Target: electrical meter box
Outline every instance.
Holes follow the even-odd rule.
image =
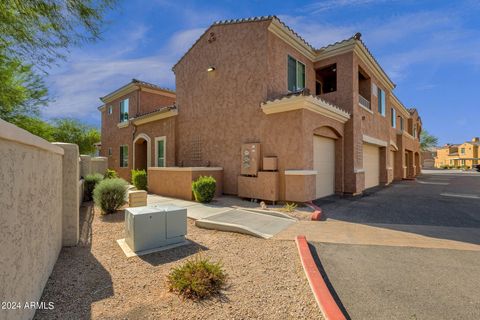
[[[248,143],[246,144],[242,144],[241,153],[242,164],[241,165],[241,174],[244,175],[256,176],[260,168],[261,155],[260,148],[260,143]]]
[[[125,209],[125,242],[134,252],[138,252],[157,248],[178,243],[185,241],[185,236],[187,233],[187,209],[168,204],[138,207]]]

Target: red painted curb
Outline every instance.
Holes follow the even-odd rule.
[[[316,221],[317,221],[321,220],[322,214],[322,209],[314,204],[314,203],[310,201],[311,202],[306,202],[306,206],[307,205],[313,209],[314,209],[314,211],[311,216],[311,220]]]
[[[317,302],[326,320],[346,320],[345,316],[342,312],[333,298],[318,269],[312,255],[305,236],[299,235],[295,239],[303,267],[313,293]]]

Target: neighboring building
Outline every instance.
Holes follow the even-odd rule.
[[[480,164],[480,156],[479,152],[480,142],[480,137],[474,137],[471,141],[467,141],[462,144],[447,144],[443,147],[437,148],[437,154],[435,158],[435,167],[440,168],[444,166],[462,167],[466,167],[471,168],[475,165]]]
[[[173,142],[175,122],[171,117],[177,114],[177,110],[174,104],[175,100],[175,92],[155,85],[134,79],[130,83],[101,98],[104,104],[99,109],[102,115],[101,140],[101,147],[100,154],[108,158],[108,167],[118,172],[121,177],[130,180],[131,168],[146,169],[151,166],[175,165],[172,155],[169,162],[165,163],[165,145],[158,155],[151,152],[152,148],[151,144],[157,144],[162,148],[162,142],[168,138]],[[154,122],[160,119],[167,119],[160,122]]]
[[[435,147],[430,147],[432,148],[427,148],[427,150],[422,151],[421,154],[422,164],[422,168],[427,169],[431,169],[435,167],[435,158],[437,155],[437,148]]]
[[[173,68],[176,78],[176,105],[168,108],[168,116],[139,115],[128,121],[130,128],[117,128],[117,123],[105,121],[108,103],[124,99],[115,93],[103,98],[102,115],[102,155],[107,156],[106,150],[113,148],[115,154],[110,156],[111,165],[116,169],[121,145],[132,145],[138,138],[153,142],[158,136],[166,137],[164,144],[166,166],[211,166],[223,168],[223,192],[227,194],[251,195],[254,190],[272,190],[275,200],[305,201],[333,194],[358,194],[368,188],[391,183],[395,179],[412,179],[420,172],[419,136],[423,127],[417,109],[406,109],[393,93],[394,84],[360,39],[360,33],[348,39],[316,50],[274,16],[250,19],[214,22]],[[262,171],[255,176],[242,177],[245,155],[241,153],[244,143],[258,143],[262,157],[277,157],[277,171]],[[159,147],[151,144],[147,149],[137,149],[128,158],[146,157],[144,153],[157,154]],[[148,128],[143,126],[140,118],[150,122]],[[152,157],[151,166],[157,166],[156,157]],[[262,199],[262,194],[249,196]],[[127,167],[139,166],[130,162]]]

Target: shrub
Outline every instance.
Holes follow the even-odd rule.
[[[290,213],[294,212],[297,207],[297,204],[295,203],[289,203],[287,201],[282,209],[284,211]]]
[[[206,203],[211,202],[215,194],[216,186],[216,181],[213,177],[209,176],[200,176],[196,181],[192,182],[192,190],[196,201],[199,202]]]
[[[106,179],[100,182],[95,188],[93,194],[93,198],[96,205],[101,208],[102,212],[106,214],[113,213],[126,203],[126,196],[128,183],[124,180],[120,178],[115,178],[111,179]]]
[[[173,268],[167,277],[167,281],[170,291],[183,296],[185,298],[196,300],[200,300],[219,293],[221,289],[225,286],[226,278],[226,274],[223,269],[223,266],[218,262],[212,262],[207,258],[196,257],[188,260],[181,266]]]
[[[107,169],[104,174],[104,179],[109,179],[118,178],[118,175],[116,171],[111,169]]]
[[[92,200],[92,195],[95,188],[97,184],[103,180],[103,176],[101,174],[95,173],[97,174],[91,174],[87,175],[84,179],[84,201],[88,201]]]
[[[132,184],[139,190],[147,190],[147,175],[146,171],[142,169],[143,170],[133,170],[131,171],[132,179]]]

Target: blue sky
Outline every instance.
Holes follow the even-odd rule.
[[[163,87],[174,88],[175,82],[171,68],[211,23],[218,20],[268,15],[276,15],[316,48],[351,36],[359,30],[365,43],[396,84],[395,93],[407,107],[416,107],[420,112],[425,129],[438,137],[440,144],[464,141],[480,135],[480,108],[478,94],[480,90],[480,2],[472,0],[441,1],[389,0],[261,1],[186,1],[154,0],[120,1],[117,8],[108,14],[102,41],[73,49],[67,60],[51,70],[47,80],[54,101],[43,112],[44,118],[65,117],[74,117],[95,126],[100,126],[100,114],[96,109],[101,103],[98,98],[135,78],[155,83]]]

